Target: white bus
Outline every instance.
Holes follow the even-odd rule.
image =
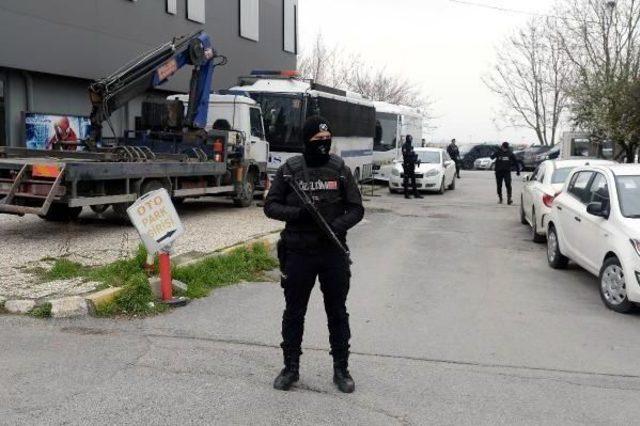
[[[321,115],[330,121],[333,136],[332,153],[342,157],[358,180],[371,177],[373,165],[373,148],[375,129],[375,111],[373,102],[365,99],[360,95],[320,85],[309,81],[290,77],[286,78],[274,76],[253,76],[240,79],[241,85],[229,90],[235,93],[245,93],[260,104],[263,112],[267,140],[270,145],[270,152],[268,170],[271,175],[289,158],[303,152],[302,128],[307,116]]]
[[[401,158],[401,147],[407,135],[412,135],[415,147],[421,146],[423,127],[423,117],[418,109],[400,105],[394,105],[384,102],[375,102],[374,104],[376,111],[376,132],[374,140],[373,166],[374,172],[374,179],[382,181],[388,181],[391,173],[393,160]]]

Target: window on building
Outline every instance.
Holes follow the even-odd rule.
[[[6,146],[5,121],[4,86],[4,82],[0,79],[0,146]]]
[[[259,41],[259,18],[260,20],[259,6],[260,0],[240,0],[240,36],[255,41]]]
[[[177,0],[167,0],[166,7],[166,9],[167,13],[175,15],[176,13],[177,15]]]
[[[190,20],[201,23],[205,23],[205,0],[187,0],[187,18]]]
[[[298,54],[298,0],[284,0],[284,50],[291,53]]]

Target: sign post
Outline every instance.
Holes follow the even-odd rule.
[[[172,293],[172,284],[170,254],[172,243],[185,232],[176,210],[166,189],[162,188],[148,193],[139,198],[134,204],[127,209],[127,214],[136,228],[148,252],[152,254],[158,254],[162,299],[164,303],[175,305],[184,305],[188,299],[174,299]]]

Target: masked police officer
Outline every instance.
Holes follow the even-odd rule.
[[[404,143],[402,147],[403,165],[404,177],[403,181],[404,193],[405,198],[410,199],[409,190],[409,182],[411,182],[414,198],[423,198],[419,193],[417,189],[415,173],[415,168],[418,163],[418,157],[412,145],[413,139],[411,135],[407,135]]]
[[[491,159],[495,159],[495,172],[498,198],[501,205],[503,201],[502,192],[502,187],[503,181],[507,191],[508,203],[509,205],[513,204],[512,196],[511,173],[512,168],[515,168],[518,176],[520,175],[519,163],[516,157],[510,149],[508,142],[504,142],[491,156]]]
[[[450,144],[447,149],[447,151],[451,159],[454,161],[456,169],[456,176],[459,180],[460,178],[460,173],[461,163],[460,152],[456,142],[456,138],[452,139]]]
[[[342,392],[349,393],[354,391],[355,385],[348,369],[350,331],[346,303],[350,282],[350,270],[347,258],[325,235],[289,185],[291,181],[310,196],[315,206],[345,246],[347,231],[363,219],[364,212],[361,195],[351,172],[340,157],[330,154],[332,134],[328,120],[318,116],[307,118],[303,129],[304,155],[291,158],[277,171],[265,202],[264,213],[270,218],[287,222],[278,249],[283,276],[282,281],[286,305],[282,321],[282,346],[285,367],[274,381],[274,388],[287,391],[299,378],[299,365],[304,321],[310,294],[318,277],[328,320],[331,351],[334,363],[334,382]]]

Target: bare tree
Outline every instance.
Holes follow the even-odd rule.
[[[483,79],[486,86],[500,98],[503,108],[500,119],[511,126],[531,128],[535,133],[541,145],[554,145],[557,139],[558,130],[567,107],[567,100],[566,86],[569,75],[569,63],[558,39],[555,35],[553,21],[545,19],[536,19],[530,21],[524,28],[506,39],[497,50],[497,61],[491,73]]]
[[[640,141],[639,130],[632,125],[639,121],[633,114],[637,90],[637,81],[640,76],[640,0],[603,1],[599,0],[560,0],[557,13],[564,17],[558,33],[563,47],[575,70],[574,81],[570,91],[574,123],[579,127],[590,132],[595,140],[611,140],[621,147],[629,162],[633,160],[634,152]]]
[[[312,79],[316,82],[334,87],[359,93],[372,100],[388,102],[392,104],[409,106],[419,108],[426,118],[430,117],[431,100],[424,96],[419,86],[407,79],[389,72],[386,67],[365,63],[360,55],[349,52],[337,46],[328,46],[324,40],[320,32],[309,50],[304,51],[298,59],[298,68],[303,77]]]

